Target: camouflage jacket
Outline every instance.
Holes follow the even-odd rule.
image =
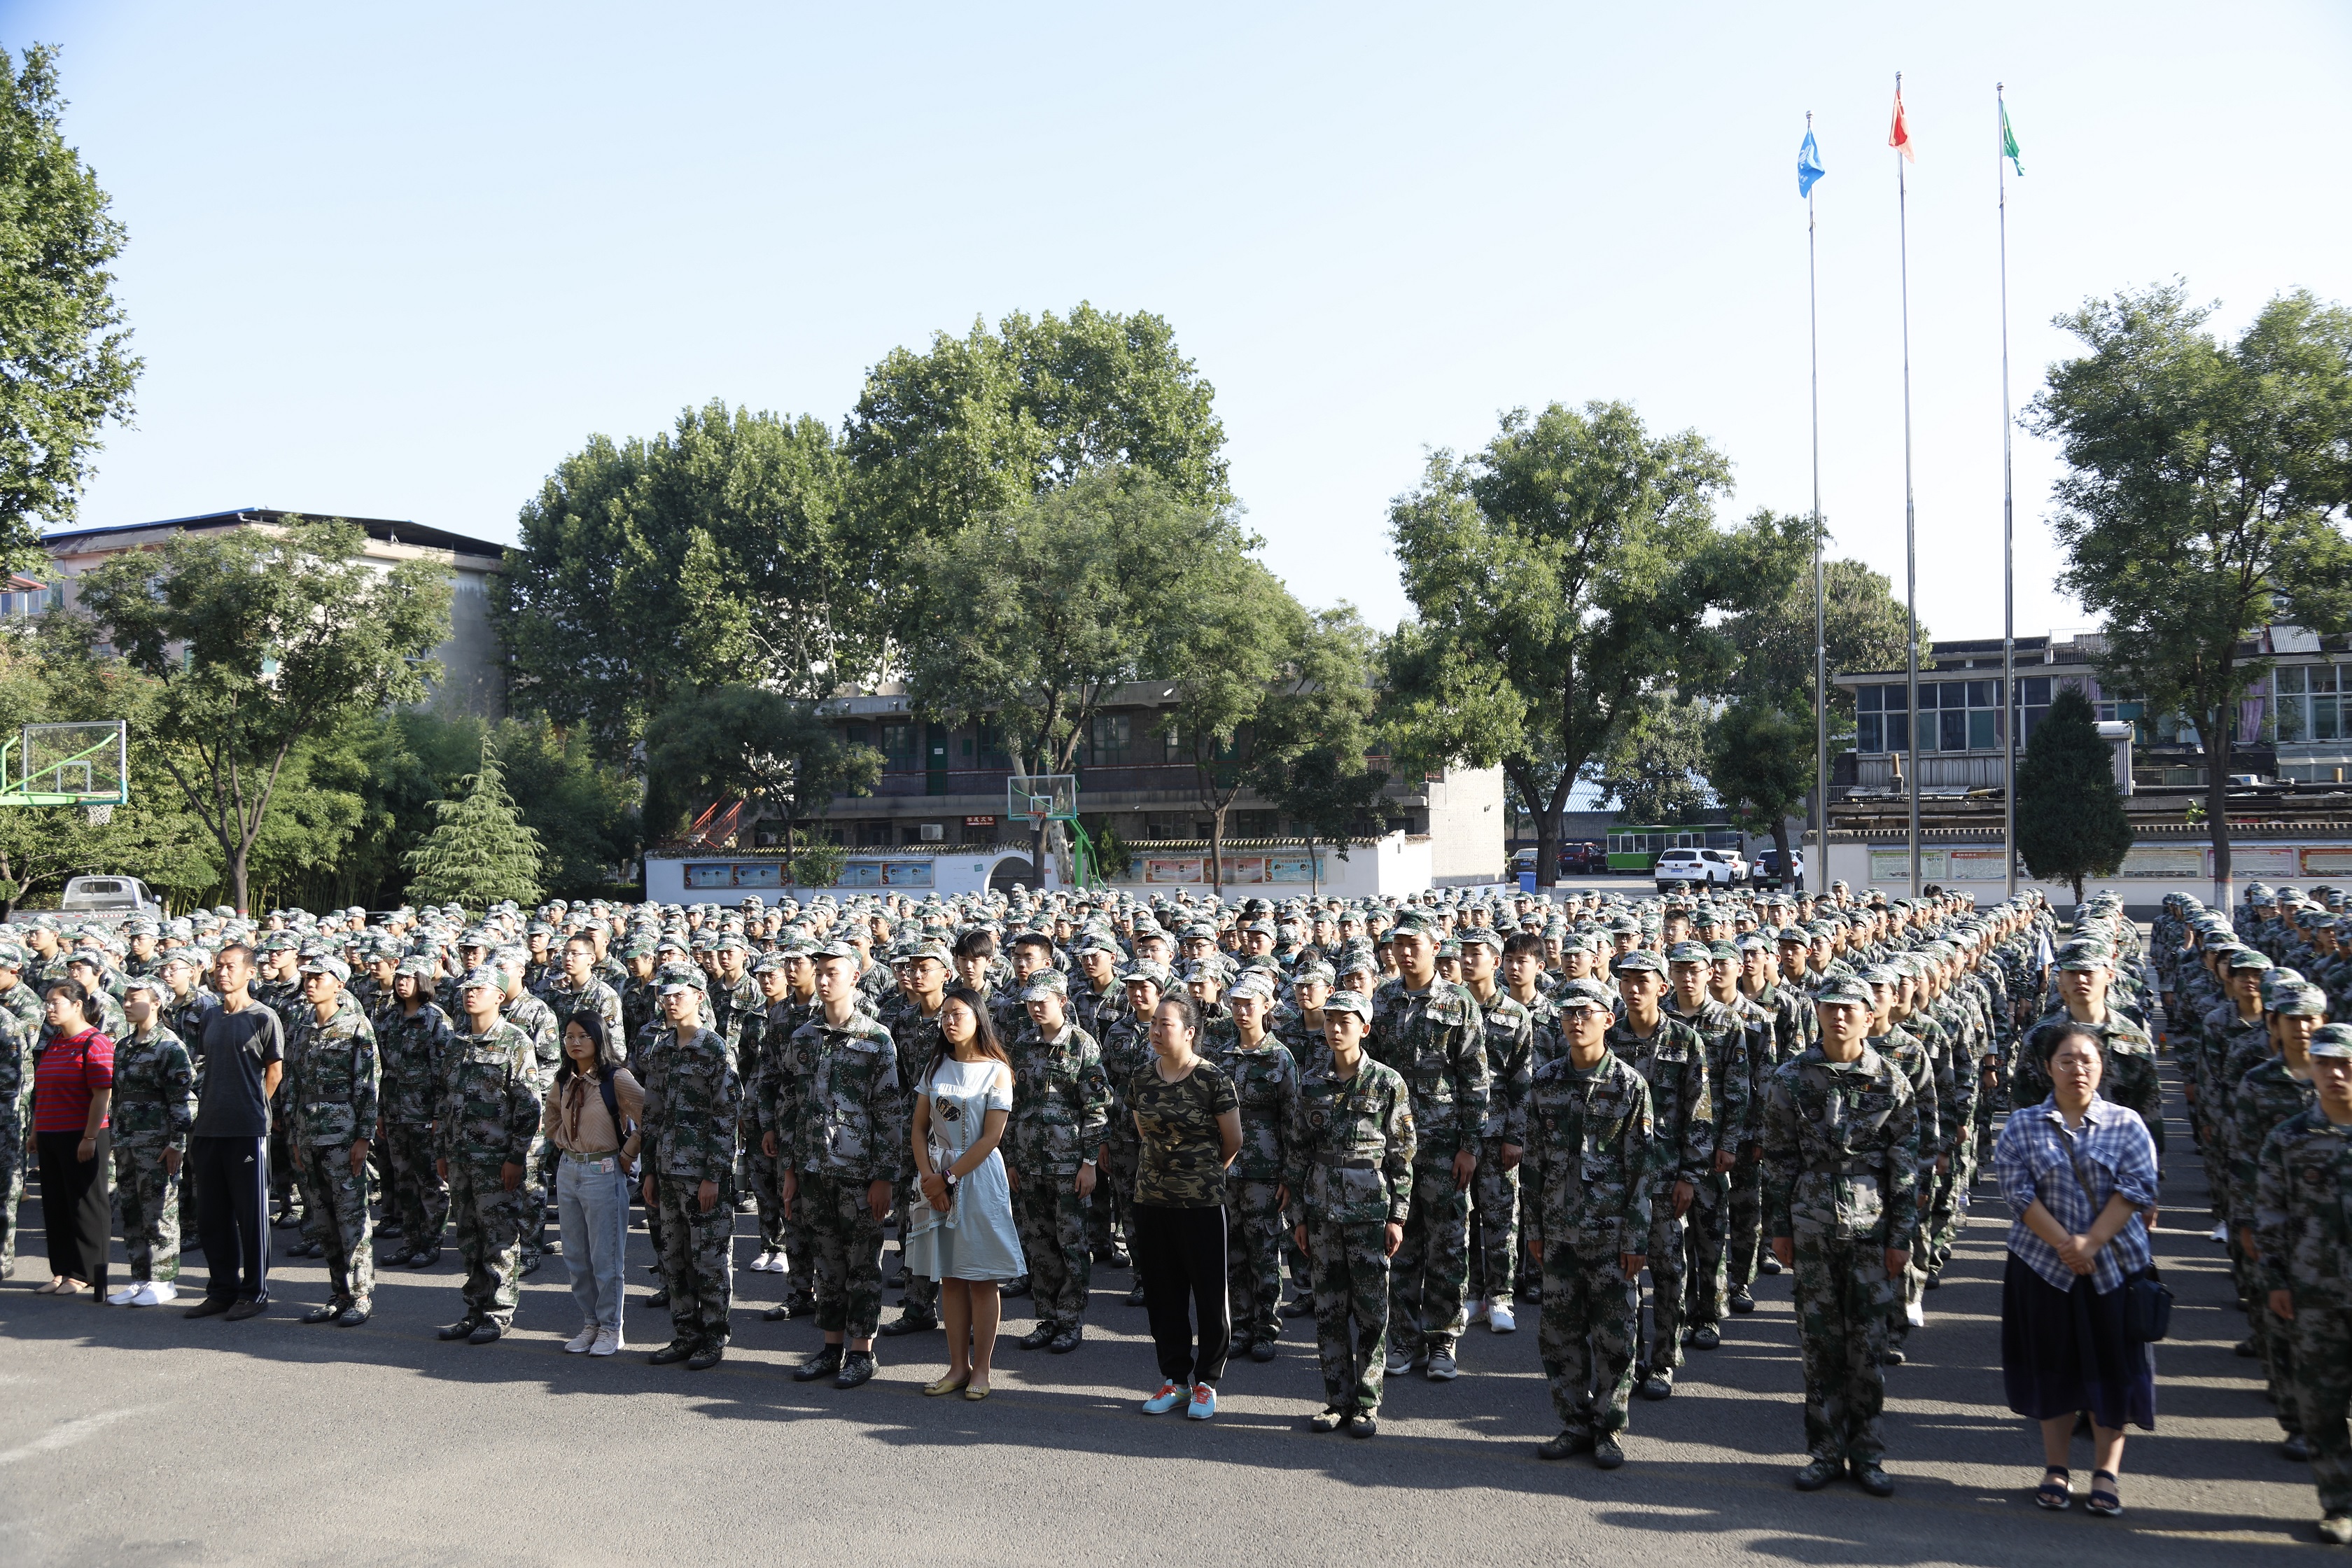
[[[1140,1145],[1126,1091],[1135,1074],[1154,1058],[1149,1037],[1149,1019],[1137,1016],[1130,1007],[1124,1007],[1097,1041],[1111,1098],[1105,1140],[1117,1147],[1134,1148]]]
[[[1100,1044],[1109,1025],[1122,1015],[1129,1012],[1124,986],[1115,980],[1098,993],[1082,973],[1073,973],[1066,1012],[1067,1019]]]
[[[2106,1058],[2098,1096],[2133,1110],[2148,1128],[2160,1158],[2165,1148],[2160,1079],[2154,1046],[2144,1028],[2111,1009],[2105,1024],[2085,1026],[2101,1034]],[[2042,1103],[2052,1092],[2039,1051],[2042,1032],[2066,1025],[2070,1018],[2063,1007],[2037,1021],[2020,1047],[2011,1093],[2014,1109]]]
[[[2266,1289],[2290,1290],[2297,1301],[2352,1306],[2352,1128],[2330,1122],[2316,1103],[2281,1124],[2265,1141],[2260,1156],[2254,1209],[2260,1272]]]
[[[789,994],[783,1000],[767,1005],[759,1030],[764,1047],[745,1088],[759,1130],[782,1135],[782,1110],[790,1100],[791,1086],[805,1074],[806,1064],[802,1058],[794,1038],[802,1024],[821,1016],[822,1009],[813,997],[804,1001]]]
[[[734,1164],[740,1089],[733,1055],[724,1038],[709,1030],[697,1027],[690,1033],[664,1029],[646,1054],[642,1126],[647,1170],[663,1177],[689,1182],[727,1183]]]
[[[456,1033],[446,1015],[428,999],[412,1016],[394,1007],[377,1035],[382,1066],[379,1110],[383,1122],[412,1126],[430,1122],[436,1116]]]
[[[900,1082],[898,1052],[887,1028],[858,1013],[837,1029],[820,1013],[800,1026],[791,1047],[805,1070],[795,1075],[779,1116],[782,1167],[846,1180],[904,1182],[912,1167],[908,1098]]]
[[[374,1135],[378,1119],[380,1067],[374,1034],[361,1008],[346,1004],[322,1023],[307,1005],[286,1038],[284,1084],[289,1141],[300,1147],[339,1147]]]
[[[1523,1147],[1527,1137],[1528,1097],[1533,1065],[1535,1026],[1529,1010],[1499,988],[1480,1011],[1490,1086],[1487,1110],[1480,1136],[1486,1141]]]
[[[167,1146],[185,1151],[195,1109],[194,1065],[189,1052],[179,1037],[167,1028],[153,1025],[115,1044],[112,1098],[108,1113],[115,1148],[159,1152]]]
[[[501,1005],[501,1017],[523,1034],[530,1045],[542,1098],[562,1059],[560,1030],[553,1011],[541,999],[526,992]]]
[[[2231,1101],[2231,1121],[2228,1131],[2226,1214],[2231,1229],[2252,1229],[2256,1225],[2261,1158],[2270,1133],[2316,1104],[2316,1093],[2309,1079],[2298,1079],[2290,1073],[2284,1058],[2273,1056],[2256,1065],[2242,1077]],[[2209,1163],[2217,1152],[2208,1149]]]
[[[1646,1254],[1662,1163],[1670,1152],[1657,1138],[1649,1085],[1639,1072],[1613,1053],[1605,1053],[1592,1068],[1580,1071],[1564,1053],[1536,1071],[1529,1089],[1529,1152],[1547,1242],[1570,1246],[1582,1259],[1613,1259],[1618,1254]]]
[[[1937,1157],[1949,1152],[1954,1128],[1944,1111],[1941,1097],[1949,1075],[1941,1068],[1936,1048],[1919,1031],[1927,1022],[1916,1016],[1891,1027],[1885,1036],[1871,1037],[1868,1046],[1895,1063],[1910,1080],[1919,1127],[1919,1144],[1923,1167],[1930,1166]]]
[[[1714,1117],[1714,1144],[1717,1149],[1737,1150],[1739,1145],[1759,1142],[1752,1111],[1753,1070],[1748,1033],[1738,1013],[1709,996],[1695,1013],[1685,1015],[1669,1005],[1665,1015],[1697,1035],[1705,1049],[1706,1078]]]
[[[625,1040],[625,1020],[620,993],[592,973],[584,984],[574,991],[560,970],[551,970],[548,983],[537,992],[560,1024],[575,1013],[584,1011],[596,1014],[603,1019],[609,1037],[617,1042]]]
[[[1691,1027],[1662,1013],[1658,1026],[1648,1037],[1640,1037],[1622,1020],[1612,1026],[1605,1038],[1609,1050],[1642,1073],[1652,1091],[1652,1111],[1661,1149],[1661,1180],[1667,1184],[1698,1180],[1712,1173],[1716,1142],[1714,1113],[1704,1042]]]
[[[28,974],[0,994],[0,1009],[11,1015],[28,1039],[37,1040],[45,1019],[44,1006],[39,994],[27,982]]]
[[[543,1093],[537,1056],[527,1035],[503,1019],[481,1036],[459,1030],[450,1036],[442,1091],[435,1121],[436,1153],[455,1163],[477,1168],[527,1162],[541,1130]]]
[[[1289,1194],[1287,1218],[1292,1226],[1404,1224],[1410,1209],[1417,1134],[1410,1092],[1401,1073],[1360,1052],[1355,1075],[1342,1080],[1328,1062],[1307,1068],[1301,1077],[1285,1177]]]
[[[1279,1182],[1285,1177],[1300,1082],[1299,1065],[1287,1048],[1269,1034],[1254,1049],[1240,1049],[1238,1043],[1211,1058],[1232,1079],[1236,1092],[1241,1121],[1241,1148],[1226,1173],[1231,1181]]]
[[[767,1004],[753,978],[748,973],[730,984],[713,979],[709,993],[710,1006],[716,1019],[711,1028],[728,1043],[740,1066],[745,1062],[742,1037],[746,1023],[755,1026],[763,1018]]]
[[[1103,1141],[1111,1097],[1097,1047],[1087,1032],[1066,1021],[1057,1035],[1048,1040],[1033,1022],[1014,1036],[1008,1046],[1013,1078],[1013,1109],[1003,1142],[1013,1169],[1030,1179],[1074,1175],[1079,1165],[1094,1160]]]
[[[1378,984],[1371,998],[1373,1016],[1365,1045],[1366,1054],[1396,1070],[1405,1080],[1412,1096],[1420,1159],[1450,1160],[1462,1150],[1475,1151],[1486,1126],[1492,1088],[1480,1010],[1468,988],[1435,978],[1423,991],[1409,991],[1400,976]]]
[[[42,1032],[37,1026],[21,1024],[12,1014],[0,1017],[0,1115],[13,1118],[0,1131],[20,1134],[25,1125],[25,1110],[33,1093]]]
[[[1853,1063],[1831,1063],[1816,1045],[1775,1071],[1764,1109],[1764,1222],[1769,1237],[1810,1238],[1814,1243],[1871,1242],[1888,1249],[1909,1249],[1918,1221],[1919,1123],[1909,1079],[1886,1057],[1867,1045]]]
[[[634,1041],[640,1031],[657,1021],[659,1011],[656,987],[652,980],[640,981],[631,978],[620,989],[623,1037],[625,1041]]]

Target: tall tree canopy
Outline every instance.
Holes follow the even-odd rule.
[[[2079,906],[2085,878],[2115,873],[2131,846],[2133,834],[2114,777],[2114,746],[2098,735],[2095,711],[2079,689],[2070,687],[2059,692],[2035,730],[2018,765],[2017,851],[2036,879],[2068,883]]]
[[[1756,581],[1757,541],[1715,526],[1714,501],[1730,485],[1730,463],[1695,432],[1654,437],[1629,405],[1594,402],[1577,411],[1554,404],[1538,415],[1514,410],[1488,446],[1465,459],[1444,449],[1432,454],[1423,483],[1391,505],[1391,533],[1414,615],[1390,644],[1391,720],[1401,759],[1500,766],[1538,818],[1539,881],[1555,879],[1559,814],[1577,778],[1659,685],[1702,692],[1719,685],[1737,651],[1715,622],[1722,612],[1743,609],[1768,585]]]
[[[128,353],[129,330],[111,291],[111,264],[127,239],[93,174],[64,140],[55,50],[35,44],[16,61],[0,48],[0,566],[23,570],[46,562],[39,529],[72,521],[105,421],[130,418],[132,389],[143,362]]]
[[[2089,352],[2053,365],[2027,417],[2032,429],[2059,442],[2069,470],[2056,484],[2053,525],[2068,561],[2059,584],[2105,624],[2102,684],[2191,719],[2204,745],[2217,905],[2233,903],[2226,793],[2238,704],[2269,663],[2241,647],[2253,629],[2278,621],[2336,633],[2352,620],[2352,546],[2343,532],[2352,495],[2352,312],[2299,290],[2273,300],[2231,344],[2204,330],[2213,307],[2192,305],[2179,282],[2095,301],[2057,319]]]
[[[504,784],[495,750],[486,738],[481,746],[478,770],[465,784],[463,794],[436,805],[436,825],[404,861],[414,874],[409,897],[418,903],[452,904],[477,910],[505,900],[527,907],[540,900],[541,848],[537,834],[523,825]]]

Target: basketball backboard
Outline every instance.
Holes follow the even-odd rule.
[[[1035,775],[1013,774],[1008,783],[1007,818],[1033,825],[1048,820],[1075,820],[1077,815],[1077,780],[1076,774]]]
[[[0,806],[65,805],[109,807],[128,803],[127,724],[120,721],[28,723],[16,739],[0,744]]]

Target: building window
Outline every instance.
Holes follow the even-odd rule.
[[[1092,719],[1089,738],[1089,766],[1123,765],[1130,760],[1129,755],[1132,742],[1132,719],[1128,713],[1098,714]]]
[[[914,724],[905,721],[885,722],[880,728],[881,745],[886,769],[891,771],[912,770],[916,765],[916,736]]]
[[[1861,686],[1856,689],[1857,725],[1857,750],[1866,754],[1906,751],[1909,746],[1909,718],[1906,685],[1895,684]]]
[[[2021,747],[2030,742],[2032,733],[2047,711],[2053,697],[2053,682],[2049,677],[2020,679],[2016,684],[2015,705],[2018,711],[2018,735]]]
[[[855,746],[870,746],[874,744],[873,726],[865,722],[849,722],[843,726],[844,740],[847,744]]]
[[[2284,744],[2343,739],[2346,732],[2339,706],[2343,700],[2345,682],[2336,665],[2280,666],[2274,671],[2276,741]]]

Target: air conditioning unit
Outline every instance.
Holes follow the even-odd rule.
[[[945,828],[943,824],[932,823],[927,823],[919,825],[919,841],[925,843],[940,843],[944,841]]]

